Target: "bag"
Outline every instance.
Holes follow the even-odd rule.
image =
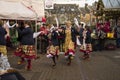
[[[78,46],[81,46],[81,44],[77,36],[76,42]]]
[[[6,73],[2,75],[0,75],[0,79],[1,78],[0,80],[24,80],[26,79],[18,72],[12,72],[10,73]]]
[[[107,32],[107,38],[114,38],[114,33],[113,32],[109,32],[108,34]]]
[[[93,39],[97,39],[98,38],[96,34],[95,33],[91,33],[91,38]]]

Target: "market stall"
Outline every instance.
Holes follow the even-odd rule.
[[[117,21],[120,16],[120,1],[118,0],[99,0],[97,6],[97,8],[95,9],[97,9],[95,14],[97,19],[97,26],[96,24],[97,28],[96,26],[97,29],[101,27],[102,27],[106,35],[104,41],[104,47],[105,49],[109,48],[109,44],[111,48],[112,45],[113,49],[116,45],[116,37],[114,35],[114,28],[116,27]]]
[[[0,3],[0,19],[8,20],[12,20],[13,22],[15,21],[17,22],[25,20],[29,20],[34,22],[34,29],[36,33],[37,31],[37,26],[36,24],[38,20],[41,21],[42,19],[43,16],[44,18],[44,6],[43,1],[34,0],[34,3],[33,0],[1,0]],[[15,40],[14,38],[13,42]],[[28,5],[26,4],[29,3]],[[37,45],[37,40],[36,43]],[[30,2],[31,1],[33,2]],[[39,5],[40,4],[42,5]]]
[[[103,16],[104,18],[109,20],[110,22],[110,27],[112,30],[113,31],[109,31],[107,34],[106,43],[106,48],[108,46],[109,48],[109,45],[116,45],[116,37],[113,35],[115,35],[114,28],[116,27],[118,18],[120,17],[120,1],[118,0],[102,0],[104,5],[104,11]]]

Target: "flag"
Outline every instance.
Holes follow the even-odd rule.
[[[56,16],[55,19],[57,26],[55,27],[59,27],[59,25],[58,18]]]
[[[11,26],[10,25],[8,20],[6,23],[6,24],[8,28],[11,28],[15,27],[16,23]]]
[[[77,26],[78,27],[79,27],[79,23],[77,19],[78,18],[74,18],[74,22]]]
[[[41,32],[34,32],[33,34],[33,38],[35,38],[40,35]]]

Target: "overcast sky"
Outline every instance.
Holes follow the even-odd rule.
[[[54,0],[55,3],[60,3],[64,4],[69,3],[67,4],[71,3],[75,4],[74,3],[78,4],[78,2],[81,7],[82,7],[86,4],[84,3],[89,3],[87,4],[92,5],[92,3],[96,2],[94,1],[99,1],[97,0]]]
[[[97,0],[86,0],[86,4],[87,3],[91,5],[92,5],[92,3],[96,2],[94,1],[99,1]]]

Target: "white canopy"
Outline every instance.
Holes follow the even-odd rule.
[[[22,20],[36,20],[37,18],[35,17],[37,17],[35,13],[36,12],[34,12],[26,7],[20,2],[16,2],[4,1],[0,1],[0,19],[9,19]]]
[[[43,19],[41,18],[45,16],[44,5],[44,0],[21,0],[22,3],[26,6],[32,9],[37,15],[38,20],[42,20]]]

